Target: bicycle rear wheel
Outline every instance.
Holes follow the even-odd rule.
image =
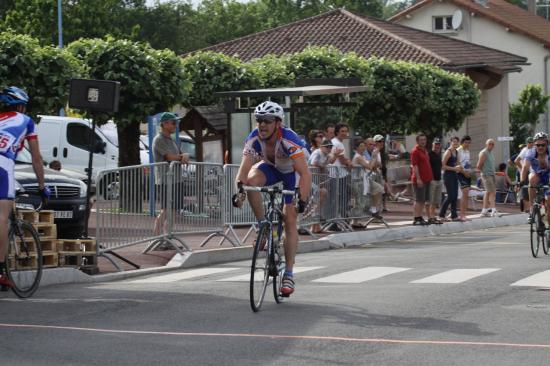
[[[7,273],[8,276],[14,284],[13,291],[19,298],[27,298],[33,295],[38,288],[41,279],[43,262],[42,251],[38,234],[32,225],[25,221],[18,221],[18,223],[12,225],[9,234],[8,253],[8,257],[6,261]]]
[[[271,239],[270,225],[262,225],[259,230],[254,249],[251,268],[250,285],[250,304],[253,311],[258,312],[263,302],[266,290],[269,280],[269,254],[270,247],[269,243]]]
[[[536,258],[538,255],[540,244],[540,238],[539,231],[540,227],[541,219],[540,211],[538,207],[533,207],[531,220],[530,227],[530,234],[531,250],[532,256]],[[544,234],[543,236],[543,242],[544,240]]]

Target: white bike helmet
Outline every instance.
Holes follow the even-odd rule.
[[[278,104],[274,102],[269,101],[265,101],[257,106],[254,112],[255,117],[262,116],[273,116],[278,118],[282,121],[284,121],[284,111],[282,107]]]
[[[535,134],[534,138],[535,142],[537,140],[548,140],[548,135],[546,133],[542,132],[539,132]]]

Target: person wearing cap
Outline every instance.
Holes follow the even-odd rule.
[[[380,159],[380,169],[382,177],[381,183],[384,188],[383,198],[382,203],[383,208],[383,212],[388,212],[388,209],[386,207],[386,200],[388,196],[392,197],[391,189],[387,181],[387,164],[388,160],[392,160],[397,158],[390,157],[386,150],[385,141],[384,136],[380,134],[376,134],[373,138],[376,148],[379,153]]]
[[[483,198],[483,207],[480,216],[483,217],[501,217],[500,213],[496,209],[495,199],[496,197],[496,169],[494,157],[492,150],[493,150],[496,142],[492,139],[488,139],[486,142],[485,147],[479,154],[477,166],[477,172],[480,173],[484,188],[486,192]]]
[[[442,181],[441,183],[442,172],[441,140],[435,137],[432,143],[432,148],[429,152],[429,156],[433,179],[430,183],[430,187],[428,211],[428,223],[433,224],[442,224],[442,221],[436,217],[436,208],[441,204],[442,190]]]
[[[164,112],[159,115],[160,130],[153,140],[153,154],[155,163],[165,162],[170,163],[174,161],[186,164],[189,162],[189,154],[181,152],[175,141],[172,139],[171,135],[176,132],[176,124],[181,118],[175,114],[170,112]],[[166,218],[167,200],[167,194],[168,190],[165,171],[160,167],[156,169],[157,175],[157,181],[162,207],[162,209],[155,221],[154,234],[160,235],[162,225],[165,232],[167,222]],[[181,203],[179,201],[183,192],[174,192],[177,197],[171,201],[177,205],[173,208],[179,207]]]
[[[329,164],[333,164],[338,157],[332,153],[333,145],[330,139],[323,139],[319,148],[313,151],[308,161],[308,163],[312,169],[313,176],[317,173],[322,174],[326,173],[326,169]],[[324,204],[327,194],[327,190],[323,183],[318,182],[319,184],[319,203],[320,213],[319,211],[321,222],[326,217],[324,213],[326,208]],[[318,233],[323,232],[319,223],[311,226],[310,230],[314,233]]]

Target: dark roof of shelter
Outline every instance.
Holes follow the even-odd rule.
[[[360,16],[342,9],[337,9],[316,16],[212,46],[201,50],[218,52],[237,57],[245,61],[271,54],[280,55],[299,52],[310,46],[333,46],[344,52],[352,51],[366,58],[373,56],[389,59],[431,64],[448,68],[459,68],[492,66],[496,67],[522,64],[526,63],[526,58],[486,47],[404,26],[370,17]]]
[[[190,113],[194,111],[206,120],[211,127],[218,131],[222,131],[227,129],[227,122],[228,124],[227,114],[224,110],[223,105],[215,104],[216,105],[202,106],[196,106],[187,112],[183,119],[186,120]]]
[[[486,0],[485,4],[471,0],[447,0],[450,2],[469,11],[490,19],[506,27],[513,32],[519,33],[534,39],[542,43],[545,47],[550,48],[550,22],[542,17],[534,14],[504,0]],[[390,18],[389,21],[396,21],[421,8],[434,2],[433,0],[422,0]]]

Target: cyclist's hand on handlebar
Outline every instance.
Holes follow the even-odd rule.
[[[45,188],[39,189],[39,194],[42,200],[42,207],[46,206],[47,202],[51,195],[51,192],[49,188],[47,187],[43,187]]]
[[[237,184],[237,188],[238,192],[232,196],[232,205],[237,208],[241,208],[246,198],[246,194],[244,191],[242,182],[238,181]]]

